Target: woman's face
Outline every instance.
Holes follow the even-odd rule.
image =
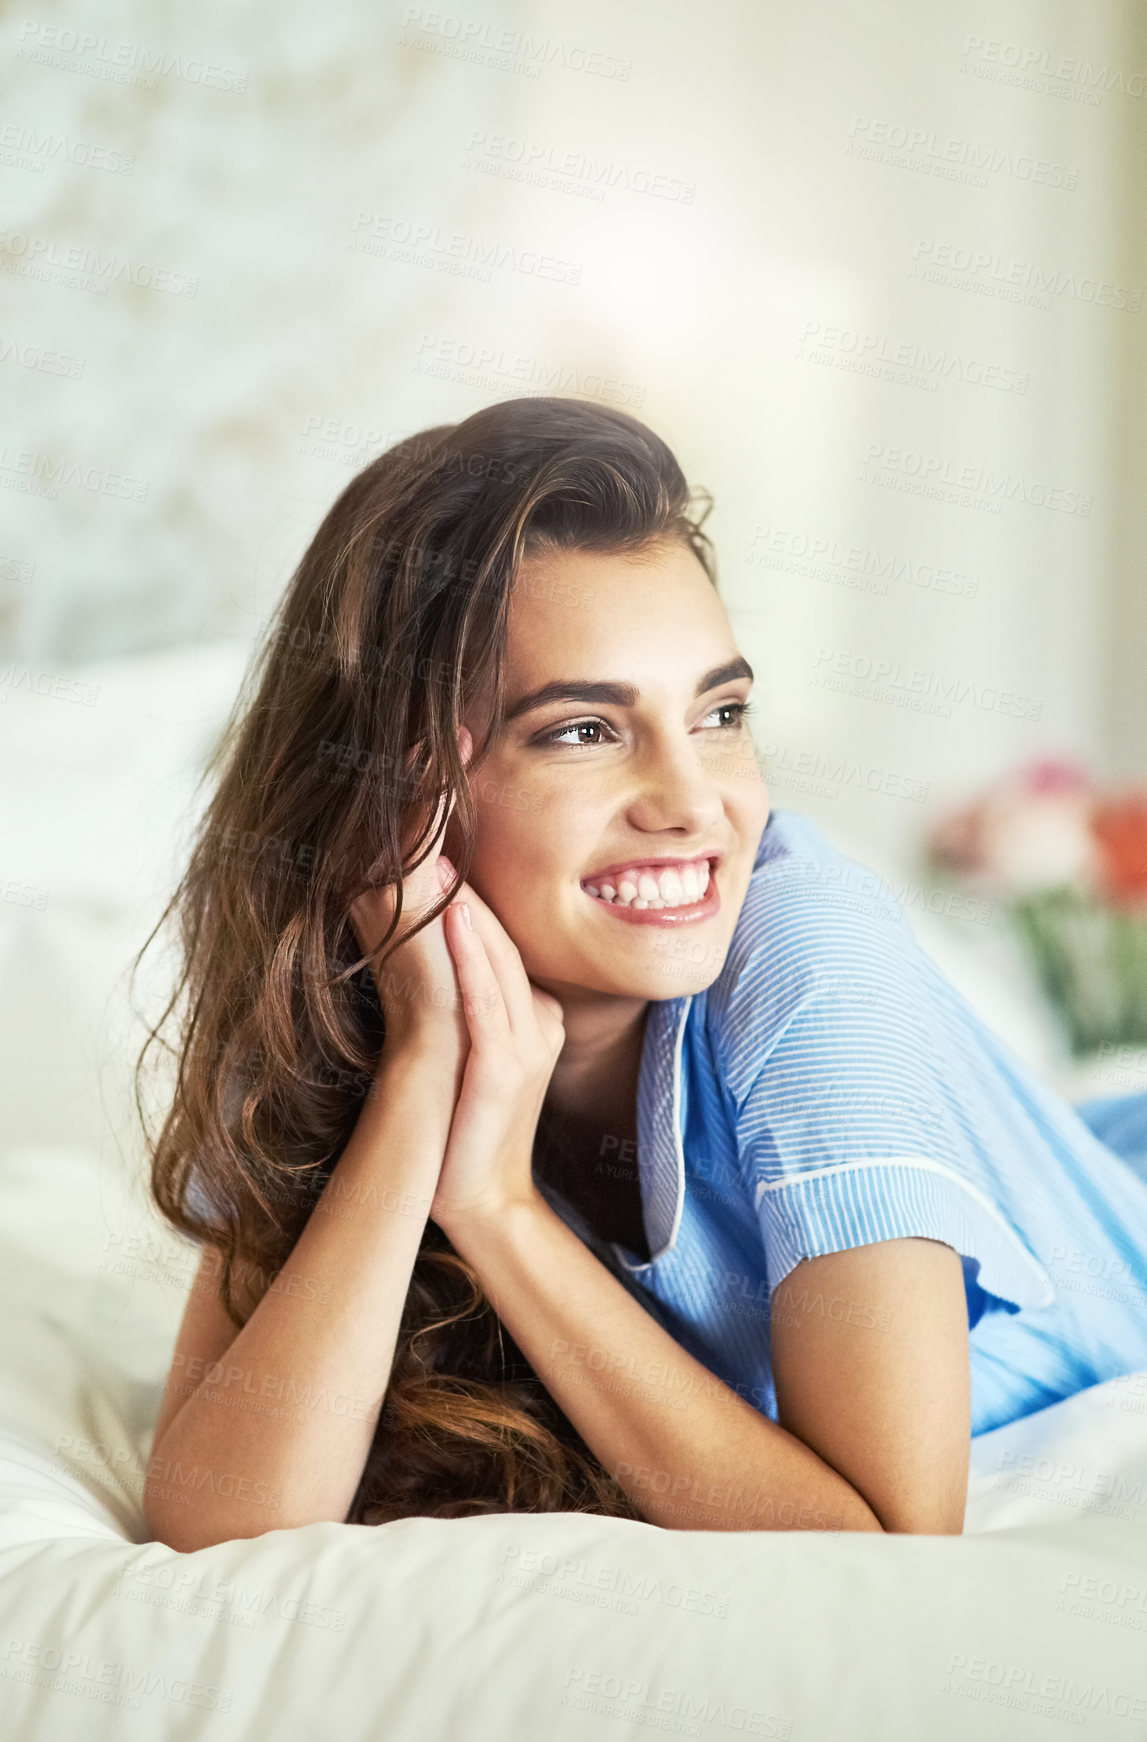
[[[711,985],[724,962],[770,807],[741,710],[753,679],[736,646],[723,604],[691,549],[666,541],[641,557],[565,551],[523,564],[512,595],[505,674],[507,719],[471,779],[479,821],[469,881],[514,940],[530,979],[557,996],[574,988],[654,1000],[675,997]],[[708,863],[710,882],[704,894],[693,876]],[[482,715],[464,721],[478,742]],[[621,906],[631,887],[638,905]],[[453,820],[444,845],[452,853]]]

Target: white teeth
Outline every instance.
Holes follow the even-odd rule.
[[[696,904],[704,897],[710,882],[710,865],[707,860],[697,864],[686,865],[679,871],[671,866],[658,871],[652,867],[621,875],[616,886],[607,882],[597,885],[588,882],[582,886],[594,897],[619,906],[630,906],[641,910],[679,907]]]

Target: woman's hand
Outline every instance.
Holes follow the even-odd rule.
[[[529,981],[516,946],[490,908],[464,883],[447,912],[447,938],[456,970],[470,1042],[461,1089],[430,1214],[447,1235],[468,1218],[499,1213],[508,1203],[532,1199],[538,1194],[532,1178],[532,1152],[537,1123],[551,1076],[565,1041],[561,1002]]]
[[[431,850],[421,864],[403,880],[403,916],[397,936],[401,942],[388,944],[388,954],[381,966],[372,963],[372,973],[385,1016],[387,1041],[392,1048],[416,1038],[443,1050],[460,1065],[469,1048],[469,1030],[462,1006],[452,954],[446,944],[442,914],[410,938],[411,928],[439,898],[454,876],[454,867],[441,851],[445,830],[456,801],[453,795],[448,805],[440,798]],[[350,909],[351,924],[364,956],[376,948],[391,924],[397,903],[394,885],[369,890],[357,898]],[[474,745],[470,734],[463,726],[458,733],[459,753],[468,763]]]

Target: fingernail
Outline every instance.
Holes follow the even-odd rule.
[[[460,904],[463,922],[467,929],[472,930],[472,924],[469,906],[465,901]]]

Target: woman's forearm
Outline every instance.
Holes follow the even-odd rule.
[[[755,1410],[679,1345],[606,1268],[540,1195],[511,1205],[501,1214],[448,1229],[453,1246],[474,1266],[499,1316],[546,1387],[597,1457],[651,1523],[668,1528],[710,1530],[820,1529],[881,1530],[879,1519],[850,1483],[799,1439]]]
[[[408,1040],[381,1060],[355,1129],[274,1287],[266,1292],[218,1364],[185,1375],[186,1400],[152,1451],[144,1495],[149,1529],[172,1547],[186,1552],[215,1542],[323,1520],[343,1521],[358,1488],[391,1372],[400,1320],[448,1138],[458,1083],[457,1069],[429,1035]]]

